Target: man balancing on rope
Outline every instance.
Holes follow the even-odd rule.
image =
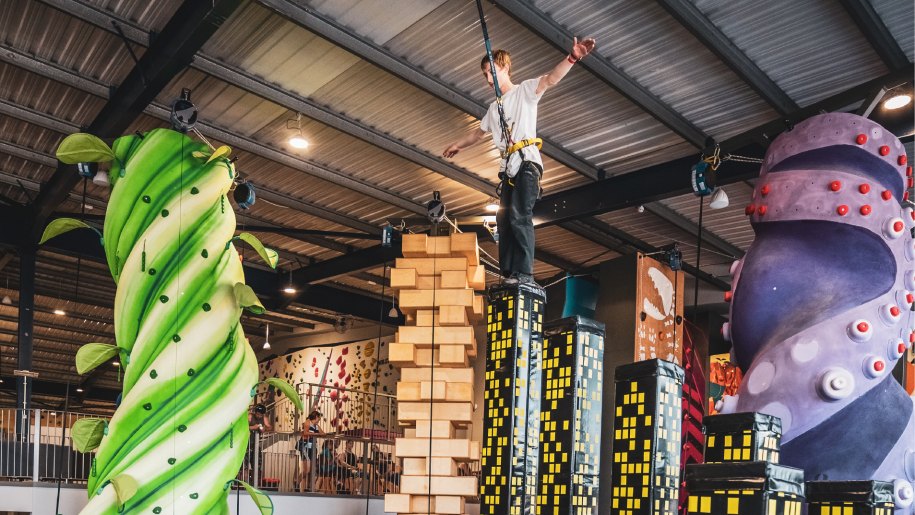
[[[543,164],[539,149],[542,141],[536,137],[537,104],[544,92],[565,77],[574,64],[589,54],[595,48],[595,39],[589,38],[579,41],[575,37],[570,53],[547,74],[515,84],[511,80],[511,60],[509,52],[499,49],[491,54],[496,72],[495,81],[492,75],[488,53],[481,61],[482,72],[489,85],[496,88],[497,97],[502,97],[491,104],[479,127],[445,149],[443,156],[448,158],[486,138],[487,133],[491,133],[493,141],[502,156],[498,175],[501,181],[499,188],[500,206],[496,219],[499,237],[499,261],[504,284],[535,283],[533,276],[535,237],[532,219],[533,207],[540,194],[540,182],[543,171]]]

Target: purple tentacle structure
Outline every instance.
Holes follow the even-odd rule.
[[[782,463],[804,468],[807,480],[877,479],[895,481],[896,515],[915,514],[913,487],[915,480],[915,410],[913,401],[891,375],[892,368],[915,338],[913,308],[915,285],[915,252],[911,230],[915,223],[912,208],[902,206],[905,187],[911,173],[903,147],[897,138],[874,122],[856,115],[835,113],[814,116],[777,138],[768,151],[747,212],[757,237],[744,258],[732,268],[734,287],[731,303],[731,321],[722,332],[733,341],[735,359],[746,374],[735,402],[725,403],[737,411],[757,411],[781,417],[783,426]]]

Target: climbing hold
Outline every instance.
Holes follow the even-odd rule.
[[[871,337],[873,333],[873,329],[871,325],[867,320],[859,319],[852,322],[847,329],[848,336],[853,340],[860,343],[868,341]]]
[[[882,375],[886,368],[885,362],[877,356],[869,355],[865,359],[863,372],[864,371],[865,376],[871,378],[875,378]]]
[[[167,303],[169,299],[168,296],[164,295],[161,295],[159,298],[160,302],[165,303]]]
[[[721,334],[724,340],[730,342],[731,340],[730,322],[724,322],[722,325],[721,330]]]
[[[870,214],[872,210],[871,206],[866,204],[862,206],[861,206],[859,210],[861,214],[861,215],[866,216]]]
[[[905,225],[902,219],[897,217],[898,218],[892,218],[887,221],[884,226],[884,232],[887,237],[893,239],[899,238],[904,233]]]
[[[881,156],[885,156],[888,155],[890,150],[888,146],[884,145],[879,148],[879,153]]]
[[[766,214],[767,210],[767,206],[765,205],[761,205],[757,208],[757,212],[759,216],[763,216]]]
[[[863,145],[867,142],[868,138],[865,134],[858,134],[855,140],[858,145]]]
[[[767,183],[765,186],[764,184],[760,190],[760,193],[764,196],[768,195],[770,192],[770,187]]]
[[[858,189],[861,194],[865,194],[869,193],[870,189],[870,185],[866,183],[860,184]]]
[[[884,190],[881,194],[881,198],[886,201],[890,201],[892,197],[892,193],[888,190]]]
[[[907,161],[907,157],[905,154],[901,154],[903,155],[898,156],[897,163],[901,166],[906,165]]]
[[[826,370],[818,382],[817,389],[820,396],[827,400],[840,400],[849,396],[854,389],[854,377],[846,370],[841,368],[835,367]]]
[[[733,294],[731,290],[724,292],[724,301],[726,302],[730,302],[732,299]]]
[[[837,192],[841,190],[841,186],[842,186],[841,182],[837,180],[833,181],[829,184],[829,189],[834,192]]]
[[[849,209],[847,205],[842,205],[838,206],[836,211],[838,215],[843,216],[847,214]]]
[[[746,206],[745,211],[745,215],[749,216],[755,212],[756,208],[754,204],[750,204]]]

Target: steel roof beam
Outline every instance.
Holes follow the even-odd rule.
[[[581,61],[580,65],[641,108],[692,145],[700,149],[705,147],[708,136],[678,112],[649,91],[596,51]],[[494,0],[494,3],[508,15],[526,27],[539,37],[563,53],[568,53],[573,37],[570,32],[532,4],[521,0]]]
[[[781,114],[786,114],[797,110],[799,106],[764,72],[689,0],[656,0],[664,9],[711,51],[716,55],[739,77],[753,89],[771,106]]]
[[[908,58],[879,15],[868,0],[840,0],[841,3],[876,52],[890,70],[897,70],[910,64]]]
[[[86,131],[103,138],[119,136],[132,123],[163,88],[189,64],[192,57],[221,25],[241,4],[241,0],[215,0],[211,2],[200,2],[196,0],[185,0],[166,24],[158,38],[149,47],[119,86],[114,90],[101,110]],[[34,213],[32,236],[37,239],[48,217],[67,196],[80,179],[70,166],[61,163],[36,200],[33,207]]]

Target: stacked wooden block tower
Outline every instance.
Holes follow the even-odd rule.
[[[689,493],[688,514],[781,515],[801,515],[804,501],[804,472],[800,469],[779,465],[782,426],[780,418],[760,413],[735,413],[705,417],[707,440],[704,464],[687,464],[685,477]]]
[[[398,420],[404,429],[404,437],[396,440],[395,455],[403,460],[400,494],[386,494],[385,512],[401,514],[465,514],[465,497],[476,496],[478,486],[476,477],[458,475],[458,463],[480,459],[480,444],[469,439],[473,402],[473,369],[469,367],[468,358],[475,356],[477,351],[472,322],[483,316],[483,297],[474,292],[485,289],[485,269],[480,265],[476,234],[466,233],[447,236],[404,235],[402,241],[403,259],[397,259],[395,268],[391,270],[391,287],[399,291],[399,304],[407,319],[407,325],[400,327],[389,351],[390,363],[401,367],[401,381],[397,384]],[[465,434],[458,438],[459,431]]]

